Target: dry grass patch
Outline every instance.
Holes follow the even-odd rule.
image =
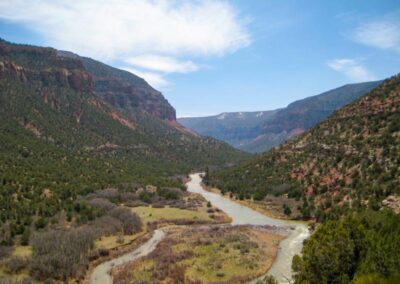
[[[186,228],[174,228],[151,254],[133,263],[124,266],[115,271],[114,279],[118,283],[236,283],[241,283],[260,276],[267,271],[276,256],[278,244],[283,237],[263,229],[247,226],[199,226]]]
[[[187,204],[195,204],[195,206],[191,206],[187,208],[180,208],[168,206],[160,208],[152,206],[140,206],[130,209],[134,212],[141,218],[144,224],[165,222],[179,224],[202,223],[229,223],[231,220],[225,213],[216,208],[209,208],[205,199],[194,194],[190,194],[189,196],[184,197],[183,201]]]
[[[145,223],[157,221],[164,219],[165,220],[170,220],[185,219],[196,220],[211,221],[211,219],[205,210],[204,211],[199,209],[197,210],[192,210],[173,208],[168,207],[162,208],[157,208],[140,206],[140,207],[131,208]]]
[[[109,250],[118,248],[118,247],[126,245],[131,243],[139,237],[143,235],[146,232],[141,232],[136,234],[130,235],[123,235],[117,236],[119,235],[104,236],[99,239],[95,241],[95,247],[98,249],[107,249]]]
[[[32,247],[30,246],[15,246],[12,256],[15,257],[30,258],[32,254]]]

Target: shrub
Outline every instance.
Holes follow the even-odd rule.
[[[38,219],[35,223],[35,228],[37,229],[41,229],[45,228],[47,224],[47,220],[46,219],[41,217],[41,218]]]
[[[284,214],[288,216],[290,216],[292,212],[290,208],[287,204],[284,204],[283,206]]]
[[[266,276],[261,280],[259,280],[255,283],[258,284],[278,284],[278,281],[272,276],[268,275]]]
[[[90,206],[95,207],[102,210],[107,211],[109,211],[115,208],[116,206],[115,204],[104,198],[95,198],[91,199],[87,202]]]
[[[180,189],[176,188],[158,188],[157,190],[157,194],[161,197],[162,197],[166,199],[175,200],[179,199],[182,193]]]
[[[92,227],[98,236],[107,235],[112,235],[118,233],[123,232],[123,227],[121,221],[113,217],[109,216],[104,216],[97,219],[92,223]]]
[[[88,195],[86,196],[89,198],[93,198],[91,199],[98,198],[106,199],[108,200],[115,203],[120,201],[120,194],[118,190],[113,188],[107,188],[109,189],[98,190],[95,192]]]
[[[146,191],[142,192],[139,195],[140,200],[146,203],[150,204],[152,201],[153,196],[154,198],[154,194]]]
[[[221,278],[225,276],[225,273],[221,272],[217,272],[216,275],[217,277],[221,277]]]
[[[400,269],[400,260],[396,252],[400,251],[400,217],[389,210],[385,211],[367,211],[360,213],[347,215],[345,218],[333,221],[329,221],[320,226],[305,244],[302,251],[302,256],[294,256],[292,264],[296,283],[347,283],[363,275],[376,275],[376,277],[387,278],[397,274]]]
[[[144,206],[148,206],[148,203],[146,203],[140,200],[133,200],[131,201],[127,201],[125,204],[125,206],[129,207],[133,207],[131,208],[135,207]]]
[[[89,228],[80,228],[76,229],[72,229],[67,231],[57,230],[41,233],[36,233],[32,239],[32,259],[34,260],[31,265],[31,272],[33,276],[39,279],[44,279],[51,278],[65,280],[70,277],[77,277],[79,272],[83,273],[84,268],[87,262],[89,253],[94,245],[95,233]]]
[[[29,229],[25,229],[25,230],[21,237],[21,241],[20,242],[22,246],[26,246],[29,245],[30,234],[30,230]]]
[[[110,252],[109,251],[108,249],[102,248],[98,250],[99,255],[103,257],[106,256],[108,256]]]
[[[163,208],[166,206],[164,204],[160,202],[161,203],[158,203],[152,204],[152,208]]]
[[[120,221],[122,225],[124,234],[132,234],[140,231],[142,227],[142,224],[140,218],[133,212],[129,209],[124,207],[119,207],[114,209],[110,212],[110,216]]]
[[[29,262],[29,260],[25,258],[19,257],[11,257],[11,258],[4,262],[5,271],[8,273],[13,274],[20,272],[20,271],[28,266]]]
[[[9,246],[0,245],[0,259],[3,258],[5,258],[11,255],[13,251],[13,247]]]
[[[118,235],[116,242],[119,244],[123,244],[124,242],[124,236],[122,235]]]
[[[0,278],[0,284],[29,284],[34,283],[27,277],[23,277],[22,280],[19,276],[17,280],[16,278],[11,276],[9,277],[3,276],[5,277]],[[45,284],[47,284],[46,282]]]

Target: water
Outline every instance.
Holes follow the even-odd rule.
[[[232,218],[232,225],[268,225],[288,228],[289,232],[289,236],[280,242],[278,254],[276,259],[267,274],[272,275],[281,283],[290,283],[291,277],[291,264],[293,256],[301,251],[305,239],[309,237],[309,231],[306,225],[298,222],[288,221],[271,218],[222,196],[221,195],[204,190],[201,185],[202,179],[200,174],[191,174],[191,179],[187,184],[188,191],[201,194],[204,198],[212,203],[212,205],[221,209]],[[110,274],[111,269],[113,268],[135,260],[152,252],[160,241],[165,237],[165,233],[162,229],[154,231],[152,238],[132,252],[126,254],[106,262],[99,264],[93,271],[90,280],[90,284],[112,284],[113,280]]]
[[[112,276],[110,274],[111,269],[115,267],[119,266],[132,261],[138,258],[146,255],[150,253],[155,249],[157,245],[165,236],[164,231],[160,230],[155,230],[151,239],[149,240],[134,251],[121,256],[106,262],[102,263],[95,268],[92,273],[90,280],[90,284],[112,284],[113,282]]]
[[[187,184],[188,191],[201,194],[206,200],[211,202],[212,205],[222,210],[232,218],[232,225],[268,225],[289,228],[289,236],[280,242],[278,254],[276,259],[267,274],[273,276],[281,283],[289,283],[292,279],[291,265],[293,256],[300,253],[303,246],[303,241],[308,238],[310,234],[307,225],[299,222],[281,220],[269,217],[247,207],[233,201],[218,194],[204,190],[201,184],[202,179],[199,173],[190,175],[191,180]]]

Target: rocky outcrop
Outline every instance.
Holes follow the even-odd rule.
[[[51,68],[39,71],[30,69],[23,67],[12,61],[2,60],[0,63],[0,79],[4,77],[10,77],[19,80],[23,82],[34,82],[38,83],[42,86],[52,86],[56,85],[60,87],[72,88],[72,89],[80,91],[86,91],[91,92],[93,89],[93,81],[91,75],[86,72],[82,70],[70,70],[63,68]]]
[[[94,91],[96,95],[100,97],[108,103],[120,110],[129,114],[133,114],[138,111],[143,111],[148,113],[163,120],[172,121],[176,121],[176,115],[175,110],[164,97],[161,93],[153,88],[143,79],[129,72],[115,68],[92,59],[79,56],[70,52],[58,51],[57,53],[58,57],[68,59],[79,60],[82,64],[86,71],[92,75],[94,83]]]
[[[138,87],[118,78],[112,77],[94,77],[95,89],[96,94],[102,97],[105,101],[119,109],[129,112],[134,112],[139,109],[155,116],[163,120],[174,121],[176,120],[176,115],[175,110],[161,94],[161,93],[153,89],[147,89],[142,87]]]
[[[176,120],[175,110],[163,96],[160,92],[151,87],[146,81],[139,77],[126,71],[117,69],[92,59],[79,56],[69,52],[59,51],[52,48],[46,48],[24,45],[12,44],[0,39],[0,78],[6,76],[10,76],[21,81],[35,81],[42,86],[56,86],[70,88],[80,91],[92,92],[119,110],[133,114],[138,111],[144,111],[163,120],[174,121]]]
[[[382,205],[385,207],[392,209],[396,214],[400,214],[400,196],[390,195],[392,196],[389,196],[385,199],[382,201]]]

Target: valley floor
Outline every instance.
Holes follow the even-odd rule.
[[[211,197],[201,188],[201,176],[193,174],[188,184],[188,191],[184,192],[178,200],[158,201],[148,204],[141,202],[129,202],[118,207],[128,208],[140,218],[143,224],[141,231],[133,234],[104,234],[96,240],[92,251],[84,278],[69,278],[71,283],[145,283],[244,283],[264,275],[268,270],[273,271],[274,276],[278,275],[290,276],[290,264],[292,255],[301,249],[303,239],[309,235],[305,225],[298,226],[286,221],[272,218],[250,209],[249,203],[234,201],[215,193]],[[32,279],[29,275],[29,270],[23,268],[14,273],[7,272],[7,267],[3,265],[0,269],[0,274],[7,281],[15,280],[20,284],[24,278]],[[31,246],[16,246],[9,260],[15,258],[33,261]]]
[[[301,218],[301,214],[298,209],[302,202],[285,196],[281,196],[267,195],[262,201],[258,201],[253,199],[242,199],[236,198],[228,193],[223,194],[218,188],[210,187],[203,184],[203,188],[207,191],[222,195],[222,196],[242,205],[250,208],[254,210],[272,218],[280,219],[285,220],[296,220]],[[285,214],[284,209],[284,205],[288,206],[291,210],[290,214]]]
[[[271,266],[276,256],[279,242],[283,237],[263,227],[243,226],[231,226],[206,226],[176,227],[168,231],[167,235],[150,254],[134,262],[118,268],[114,272],[114,283],[243,283],[263,275]]]
[[[233,225],[167,226],[163,231],[167,235],[148,254],[134,261],[117,267],[112,270],[115,283],[244,283],[264,275],[269,269],[281,282],[290,279],[290,270],[292,256],[301,250],[303,240],[308,237],[309,233],[305,225],[271,218],[257,212],[247,207],[214,193],[208,193],[202,189],[200,175],[191,175],[191,181],[187,183],[189,192],[203,195],[208,201],[208,213],[214,210],[224,214],[216,209],[210,210],[211,206],[215,206],[221,209],[231,217]],[[135,209],[140,216],[156,223],[153,219],[160,215],[157,209],[139,208]],[[196,217],[188,213],[189,218],[201,218],[201,209]],[[172,209],[170,217],[176,214]]]

